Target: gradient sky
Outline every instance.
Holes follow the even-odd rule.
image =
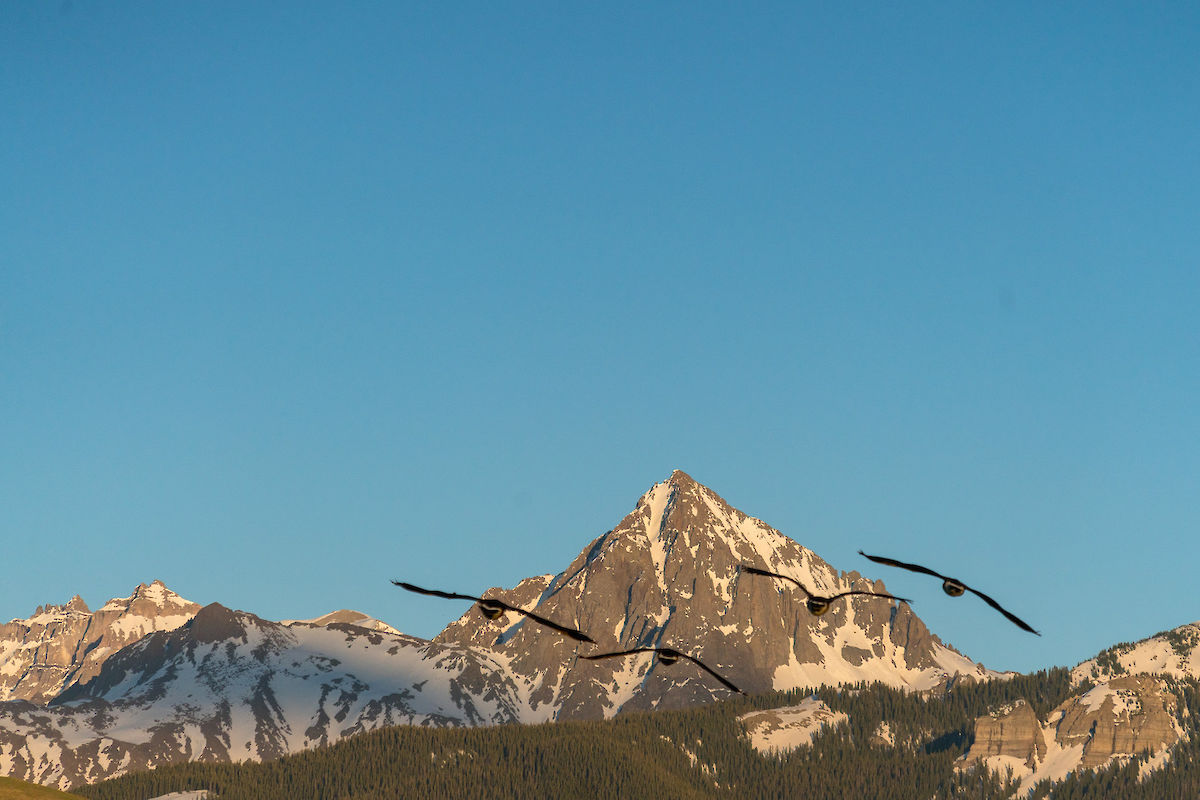
[[[841,568],[885,579],[943,639],[991,667],[1026,670],[1077,663],[1107,646],[1200,619],[1200,9],[1184,3],[827,4],[515,4],[65,3],[0,4],[0,619],[81,594],[94,607],[156,578],[197,603],[219,602],[277,620],[354,607],[425,637],[467,608],[399,593],[388,578],[468,592],[562,569],[596,536],[615,526],[649,487],[679,468]],[[1045,634],[1024,634],[973,598],[952,602],[935,584],[862,561],[858,548],[930,564],[989,592]]]

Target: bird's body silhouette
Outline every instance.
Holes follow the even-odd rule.
[[[820,616],[827,612],[834,601],[847,596],[860,595],[879,597],[906,602],[912,602],[905,598],[898,597],[888,594],[862,590],[851,590],[827,597],[814,594],[798,580],[792,577],[743,564],[743,569],[750,573],[784,580],[792,582],[807,595],[805,602],[808,609],[814,616]]]
[[[527,610],[506,603],[495,598],[487,598],[423,588],[404,582],[391,580],[394,585],[412,592],[450,599],[460,599],[474,601],[483,615],[489,619],[497,619],[506,611],[511,611],[529,618],[534,621],[579,641],[595,644],[594,640],[579,630],[560,624]]]
[[[674,664],[681,658],[692,662],[711,675],[731,691],[741,694],[746,694],[731,682],[717,673],[698,659],[686,653],[671,648],[644,647],[627,650],[590,655],[581,655],[580,658],[588,660],[596,660],[649,652],[657,654],[659,661],[666,666]]]
[[[939,573],[926,567],[885,557],[869,555],[860,550],[859,554],[874,562],[932,576],[942,580],[945,593],[953,597],[958,597],[969,591],[982,599],[1016,625],[1026,631],[1040,636],[1041,634],[1025,622],[999,605],[996,601],[987,595],[966,585],[963,581]]]

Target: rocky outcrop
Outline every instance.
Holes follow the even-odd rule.
[[[1054,726],[1056,741],[1064,748],[1082,744],[1081,768],[1095,768],[1106,764],[1115,757],[1130,756],[1146,750],[1156,751],[1175,743],[1181,734],[1175,720],[1176,698],[1161,679],[1145,676],[1130,676],[1105,682],[1066,702],[1055,711],[1061,715]]]
[[[1163,679],[1149,676],[1126,676],[1099,684],[1066,700],[1043,721],[1038,720],[1031,708],[1023,702],[976,720],[974,742],[963,760],[964,767],[982,762],[1001,774],[1010,767],[1021,781],[1022,791],[1042,780],[1059,780],[1071,771],[1103,767],[1116,759],[1129,758],[1145,751],[1161,754],[1179,740],[1182,731],[1177,718],[1177,699]]]
[[[0,627],[0,700],[26,700],[36,704],[44,704],[70,686],[87,681],[97,675],[108,657],[152,632],[177,628],[192,618],[200,606],[179,596],[158,580],[149,585],[140,584],[129,597],[113,599],[93,613],[78,595],[63,605],[40,606],[31,618],[14,620]]]
[[[974,741],[967,756],[967,762],[971,763],[993,756],[1008,756],[1030,765],[1045,759],[1046,741],[1040,722],[1032,708],[1022,700],[1014,704],[977,719],[975,725]]]

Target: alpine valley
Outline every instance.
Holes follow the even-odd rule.
[[[652,653],[590,662],[578,657],[597,651],[669,646],[691,654],[753,696],[850,685],[860,693],[870,684],[933,704],[969,687],[1026,685],[1027,676],[990,671],[937,639],[906,603],[858,595],[835,603],[824,616],[809,614],[800,591],[739,569],[747,564],[795,577],[821,595],[854,589],[887,592],[882,582],[838,570],[809,549],[735,508],[678,470],[645,493],[617,527],[587,544],[565,569],[486,594],[587,632],[598,644],[581,644],[509,612],[492,621],[471,608],[430,641],[409,636],[355,611],[340,610],[316,619],[273,622],[214,603],[201,608],[156,581],[91,611],[79,596],[0,626],[0,774],[65,790],[181,762],[257,762],[324,747],[372,730],[395,726],[457,728],[551,722],[612,720],[619,712],[684,710],[728,700],[733,693],[686,659],[667,666]],[[981,709],[960,742],[954,769],[1005,778],[1006,791],[1021,794],[1079,771],[1137,762],[1139,778],[1162,768],[1182,744],[1192,740],[1195,726],[1179,688],[1200,678],[1200,623],[1111,649],[1063,674],[1063,696],[1045,708],[1032,696]],[[852,736],[855,714],[821,691],[818,696],[746,711],[737,718],[746,746],[767,760],[812,747],[813,736]],[[862,747],[926,749],[938,735],[899,737],[883,719]],[[710,768],[691,757],[691,769]]]

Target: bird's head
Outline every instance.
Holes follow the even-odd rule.
[[[662,649],[658,651],[659,661],[663,664],[669,666],[677,662],[682,655],[676,651],[668,649]]]
[[[478,607],[481,613],[487,618],[491,620],[497,619],[503,614],[505,610],[504,606],[492,600],[484,599],[478,603]]]
[[[831,601],[827,598],[816,596],[809,596],[806,600],[806,606],[810,612],[815,616],[820,616],[827,612],[831,605]]]
[[[946,578],[943,583],[943,589],[946,594],[953,597],[958,597],[964,594],[966,587],[962,582],[952,578]]]

